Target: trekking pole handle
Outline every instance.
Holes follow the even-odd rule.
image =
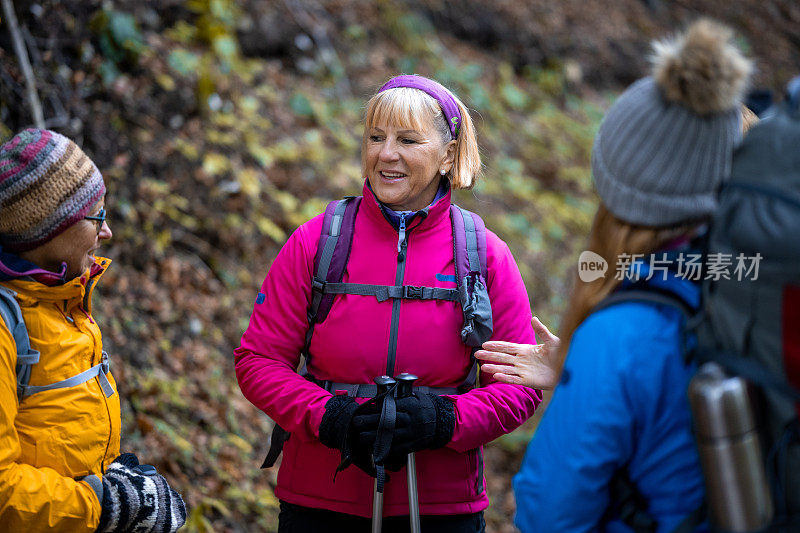
[[[411,396],[414,382],[419,378],[417,376],[409,373],[403,373],[395,377],[397,384],[397,397],[400,398]]]
[[[373,380],[377,387],[377,393],[378,395],[386,393],[396,382],[394,378],[386,375],[382,375],[374,378]]]

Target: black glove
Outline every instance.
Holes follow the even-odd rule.
[[[165,478],[157,473],[154,467],[147,465],[140,465],[136,456],[130,452],[119,456],[108,468],[103,478],[103,488],[102,511],[99,525],[96,531],[100,533],[128,533],[134,531],[144,533],[173,533],[185,523],[186,515],[185,505],[179,494],[170,488]]]
[[[414,393],[410,396],[396,399],[397,420],[391,447],[390,457],[403,456],[409,453],[429,449],[438,449],[449,443],[452,438],[455,427],[455,411],[453,402],[446,398],[430,393]]]
[[[408,453],[429,449],[435,449],[443,447],[451,440],[455,426],[455,412],[453,403],[447,399],[430,393],[422,394],[415,393],[407,397],[395,399],[396,411],[396,420],[389,452],[384,462],[385,469],[396,472],[406,465]],[[375,442],[381,412],[357,413],[353,418],[352,427],[364,428],[358,435],[359,445],[365,446]]]
[[[376,473],[372,459],[374,436],[371,444],[362,441],[358,436],[359,431],[354,429],[352,425],[354,416],[357,412],[370,410],[370,406],[366,404],[359,405],[354,399],[344,395],[334,395],[325,405],[325,411],[319,429],[320,441],[327,447],[340,450],[342,461],[337,472],[352,463],[371,476],[375,477]]]

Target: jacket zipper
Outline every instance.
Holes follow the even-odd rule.
[[[105,470],[107,457],[114,431],[114,424],[112,418],[111,409],[109,405],[109,398],[105,396],[98,376],[94,378],[101,391],[101,395],[103,399],[108,419],[108,427],[109,429],[105,452],[101,461],[101,473]],[[88,320],[92,324],[96,324],[87,310],[91,296],[92,290],[97,280],[96,278],[90,278],[87,282],[82,303],[81,311],[85,314]],[[93,344],[92,365],[96,364],[94,359],[94,355],[97,350],[97,340],[88,325],[87,328],[87,334],[92,338]],[[102,343],[100,348],[102,361]],[[114,392],[118,395],[118,390]]]
[[[393,376],[396,356],[399,325],[399,312],[402,299],[398,298],[393,300],[390,335],[386,371],[386,375]],[[402,286],[404,278],[405,264],[407,248],[407,232],[405,214],[400,214],[400,218],[398,231],[397,260],[397,265],[395,281],[395,286]]]

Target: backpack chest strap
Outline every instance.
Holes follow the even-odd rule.
[[[459,301],[458,290],[438,287],[414,286],[409,285],[395,286],[353,283],[320,283],[315,280],[314,288],[325,294],[350,294],[368,296],[375,296],[380,303],[390,298],[397,299],[442,300],[455,302]]]
[[[100,363],[81,373],[66,379],[53,383],[41,386],[37,386],[18,384],[18,394],[20,398],[24,398],[36,393],[56,389],[73,387],[84,383],[98,376],[101,387],[106,397],[110,397],[114,394],[114,390],[107,376],[110,371],[107,352],[102,351],[102,359]]]

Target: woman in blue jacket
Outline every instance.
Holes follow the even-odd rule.
[[[704,224],[716,207],[715,191],[729,171],[732,152],[744,132],[741,99],[751,65],[732,44],[730,30],[703,19],[674,41],[655,44],[654,73],[632,85],[607,112],[593,146],[592,169],[601,203],[590,234],[588,249],[609,266],[602,278],[578,280],[562,324],[560,350],[567,353],[561,379],[514,482],[517,505],[516,525],[523,531],[631,531],[635,520],[643,531],[673,531],[680,523],[697,523],[704,494],[702,475],[691,429],[691,415],[685,390],[695,368],[682,357],[690,340],[682,333],[686,315],[698,306],[702,258],[694,245],[704,230]],[[500,350],[488,343],[478,357],[511,367],[489,366],[490,371],[511,374],[529,385],[541,377],[534,371],[520,371],[542,348],[518,345]],[[649,297],[645,302],[634,298],[641,290]]]

